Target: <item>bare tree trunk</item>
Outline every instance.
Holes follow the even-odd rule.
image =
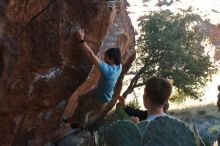
[[[142,73],[143,74],[144,73],[148,65],[147,62],[138,72],[131,80],[131,81],[128,87],[124,93],[123,92],[122,97],[126,98],[128,94],[131,94],[134,90],[134,88],[138,87],[141,85],[144,85],[142,84],[138,84],[140,85],[139,86],[137,86],[138,81]]]

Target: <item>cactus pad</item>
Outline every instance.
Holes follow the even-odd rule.
[[[197,145],[196,140],[196,139],[193,132],[182,122],[181,121],[171,117],[167,116],[165,117],[159,117],[154,120],[151,122],[143,121],[138,124],[134,124],[134,123],[128,120],[124,120],[118,121],[108,126],[105,131],[105,141],[107,145],[108,146],[195,146]]]
[[[196,146],[196,139],[193,132],[182,122],[179,120],[178,119],[166,116],[167,117],[159,117],[152,121],[149,125],[147,129],[147,131],[144,135],[144,146]]]
[[[139,131],[137,125],[133,124],[131,121],[127,120],[122,120],[124,121],[118,121],[110,125],[105,131],[105,140],[107,144],[107,146],[141,146],[141,136]]]

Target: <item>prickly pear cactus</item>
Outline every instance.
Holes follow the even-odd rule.
[[[192,131],[182,122],[174,118],[170,117],[159,117],[157,118],[151,122],[143,121],[138,124],[134,124],[134,123],[128,120],[117,121],[106,128],[105,133],[105,141],[107,145],[108,146],[196,146],[196,139]]]
[[[143,137],[149,125],[149,122],[145,120],[146,121],[142,121],[139,123],[138,124],[139,131],[141,135],[141,137]]]
[[[157,118],[152,122],[149,125],[146,132],[143,137],[144,138],[143,140],[144,146],[195,146],[197,145],[196,140],[196,139],[193,132],[182,122],[179,120],[178,119],[166,116],[167,117],[161,117]]]
[[[129,120],[120,120],[122,121],[118,121],[110,125],[105,131],[105,140],[108,146],[141,146],[142,144],[142,132],[143,134],[145,129],[146,131],[146,128],[143,128],[147,126],[147,123],[145,122],[141,124],[137,125],[133,123]],[[139,127],[140,125],[141,129]]]

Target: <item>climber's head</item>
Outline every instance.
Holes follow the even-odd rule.
[[[119,65],[121,62],[121,56],[120,49],[118,48],[112,48],[108,49],[105,53],[104,59],[106,63],[114,65],[112,64],[116,65]]]

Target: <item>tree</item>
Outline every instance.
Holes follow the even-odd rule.
[[[124,97],[133,92],[134,88],[139,87],[145,85],[147,78],[153,75],[163,76],[172,80],[176,90],[179,94],[189,96],[192,98],[199,99],[203,93],[201,90],[205,85],[207,81],[211,78],[212,74],[216,71],[210,59],[209,55],[205,54],[204,48],[201,46],[201,42],[206,39],[204,35],[199,32],[194,30],[194,25],[192,24],[198,23],[202,20],[195,15],[187,13],[181,15],[179,14],[175,15],[168,10],[159,12],[152,12],[146,19],[142,19],[139,24],[140,30],[140,35],[137,41],[137,51],[139,55],[135,61],[135,65],[138,66],[136,74],[132,79],[127,89],[123,94]]]

